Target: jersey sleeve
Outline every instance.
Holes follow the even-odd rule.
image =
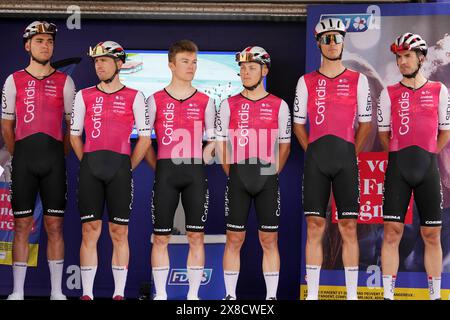
[[[302,124],[306,124],[307,118],[307,108],[308,96],[308,92],[304,76],[302,76],[298,81],[296,89],[294,104],[293,117],[294,115],[294,123]]]
[[[70,122],[71,118],[71,114],[74,101],[75,93],[75,85],[72,78],[69,76],[67,76],[63,91],[64,101],[64,106],[65,120]]]
[[[291,117],[289,108],[286,102],[284,101],[283,100],[280,106],[278,120],[278,142],[281,143],[290,143],[291,139]]]
[[[391,130],[391,104],[387,88],[385,88],[381,93],[379,101],[378,110],[378,130],[381,132],[387,132]]]
[[[214,99],[210,98],[209,99],[207,106],[205,110],[205,128],[207,141],[214,141],[215,139],[215,120],[216,112],[215,103]]]
[[[150,136],[151,132],[150,121],[149,117],[148,106],[146,105],[144,96],[142,92],[138,91],[135,98],[133,105],[133,110],[134,118],[138,136]]]
[[[443,84],[441,84],[441,88],[439,98],[439,130],[450,130],[450,106],[447,87]]]
[[[228,131],[230,119],[230,110],[228,100],[223,100],[221,104],[218,112],[217,112],[215,124],[215,130],[216,140],[221,141],[227,141],[228,137]]]
[[[149,122],[150,128],[151,130],[154,126],[155,121],[156,117],[156,103],[154,97],[154,95],[152,95],[148,97],[146,103],[148,109],[149,115]]]
[[[361,73],[358,80],[357,91],[358,117],[358,122],[370,122],[372,117],[372,104],[371,100],[370,89],[367,77]]]
[[[73,135],[77,136],[81,136],[83,131],[84,125],[84,121],[86,110],[86,108],[82,94],[82,91],[79,91],[75,96],[75,98],[71,115],[71,119],[70,134]]]
[[[14,80],[13,75],[11,75],[6,79],[2,92],[2,119],[10,120],[14,120],[15,118],[16,91],[16,88]]]

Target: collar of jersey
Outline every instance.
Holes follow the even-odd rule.
[[[102,90],[97,86],[99,85],[96,85],[95,88],[99,91],[105,94],[109,95],[114,94],[126,88],[126,87],[124,84],[123,87],[116,91],[112,92],[109,93]]]
[[[330,80],[335,79],[339,77],[343,74],[349,69],[345,68],[342,72],[334,77],[329,77],[323,74],[318,70],[316,70],[316,72]]]
[[[33,75],[25,69],[23,69],[25,72],[33,78],[40,81],[41,80],[43,80],[51,76],[55,73],[56,73],[57,70],[55,68],[54,71],[47,75],[41,78],[38,78]]]
[[[166,89],[167,88],[162,89],[165,91],[167,95],[168,95],[173,99],[180,102],[183,102],[193,97],[198,91],[197,89],[195,90],[193,94],[185,99],[178,99],[172,96]]]
[[[270,95],[272,94],[269,93],[265,96],[259,99],[255,100],[253,100],[244,96],[242,93],[243,92],[239,93],[244,99],[254,102],[257,102],[266,98]]]
[[[415,91],[416,91],[422,88],[426,85],[427,85],[429,81],[427,78],[427,81],[421,86],[415,89],[404,84],[400,81],[399,84],[404,87],[410,90]]]

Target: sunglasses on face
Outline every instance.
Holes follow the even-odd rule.
[[[320,42],[321,44],[330,45],[332,40],[335,44],[339,44],[344,42],[344,36],[340,34],[327,34],[329,35],[325,35],[320,38]]]

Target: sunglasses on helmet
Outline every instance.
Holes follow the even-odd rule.
[[[254,54],[250,52],[246,52],[242,53],[238,52],[235,56],[235,60],[238,62],[251,62],[255,60],[254,58]]]
[[[57,28],[55,24],[51,23],[42,23],[37,25],[36,26],[36,32],[39,33],[55,33],[57,30]]]
[[[104,55],[109,54],[109,51],[104,47],[100,45],[98,45],[94,47],[95,48],[89,47],[89,56],[93,56]]]
[[[390,48],[391,52],[395,54],[396,53],[403,51],[410,50],[410,46],[407,44],[403,43],[403,44],[399,46],[395,43],[393,43]]]

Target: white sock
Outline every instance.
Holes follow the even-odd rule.
[[[14,286],[13,293],[24,295],[24,284],[26,275],[27,267],[27,263],[25,262],[14,262],[12,267],[13,269],[13,274]]]
[[[50,270],[51,288],[51,295],[62,295],[62,287],[61,285],[62,281],[62,277],[64,264],[64,260],[48,260],[49,270]]]
[[[166,284],[168,276],[169,270],[169,266],[163,266],[165,267],[160,267],[152,268],[152,272],[155,286],[156,294],[156,296],[160,297],[167,298],[166,288]]]
[[[187,297],[191,299],[196,298],[198,298],[198,294],[199,288],[200,287],[203,276],[203,274],[204,266],[188,266],[187,269],[189,284],[189,291],[187,295]]]
[[[239,271],[228,271],[224,270],[224,279],[226,292],[226,296],[230,295],[231,296],[235,298],[236,298],[236,289],[239,273]]]
[[[441,292],[440,294],[441,288],[441,277],[436,277],[428,276],[428,285],[430,297],[430,301],[431,300],[441,299]]]
[[[354,266],[356,267],[345,267],[345,277],[347,293],[347,300],[357,300],[358,298],[357,294],[358,280],[358,266]]]
[[[307,297],[308,300],[318,300],[319,287],[321,266],[317,265],[306,265],[307,286],[308,290]]]
[[[127,274],[128,270],[127,266],[116,266],[112,265],[112,271],[114,280],[115,290],[113,296],[113,297],[117,296],[121,296],[124,297],[124,292],[127,278]]]
[[[265,271],[264,276],[266,287],[266,301],[270,298],[276,298],[277,296],[277,290],[279,278],[279,272],[266,272]]]
[[[94,281],[97,269],[97,266],[81,266],[81,276],[83,291],[83,296],[86,295],[90,297],[92,299],[94,298],[93,293],[93,289]]]
[[[395,288],[396,276],[394,275],[384,275],[382,276],[384,292],[384,297],[385,299],[394,300],[394,292]]]

